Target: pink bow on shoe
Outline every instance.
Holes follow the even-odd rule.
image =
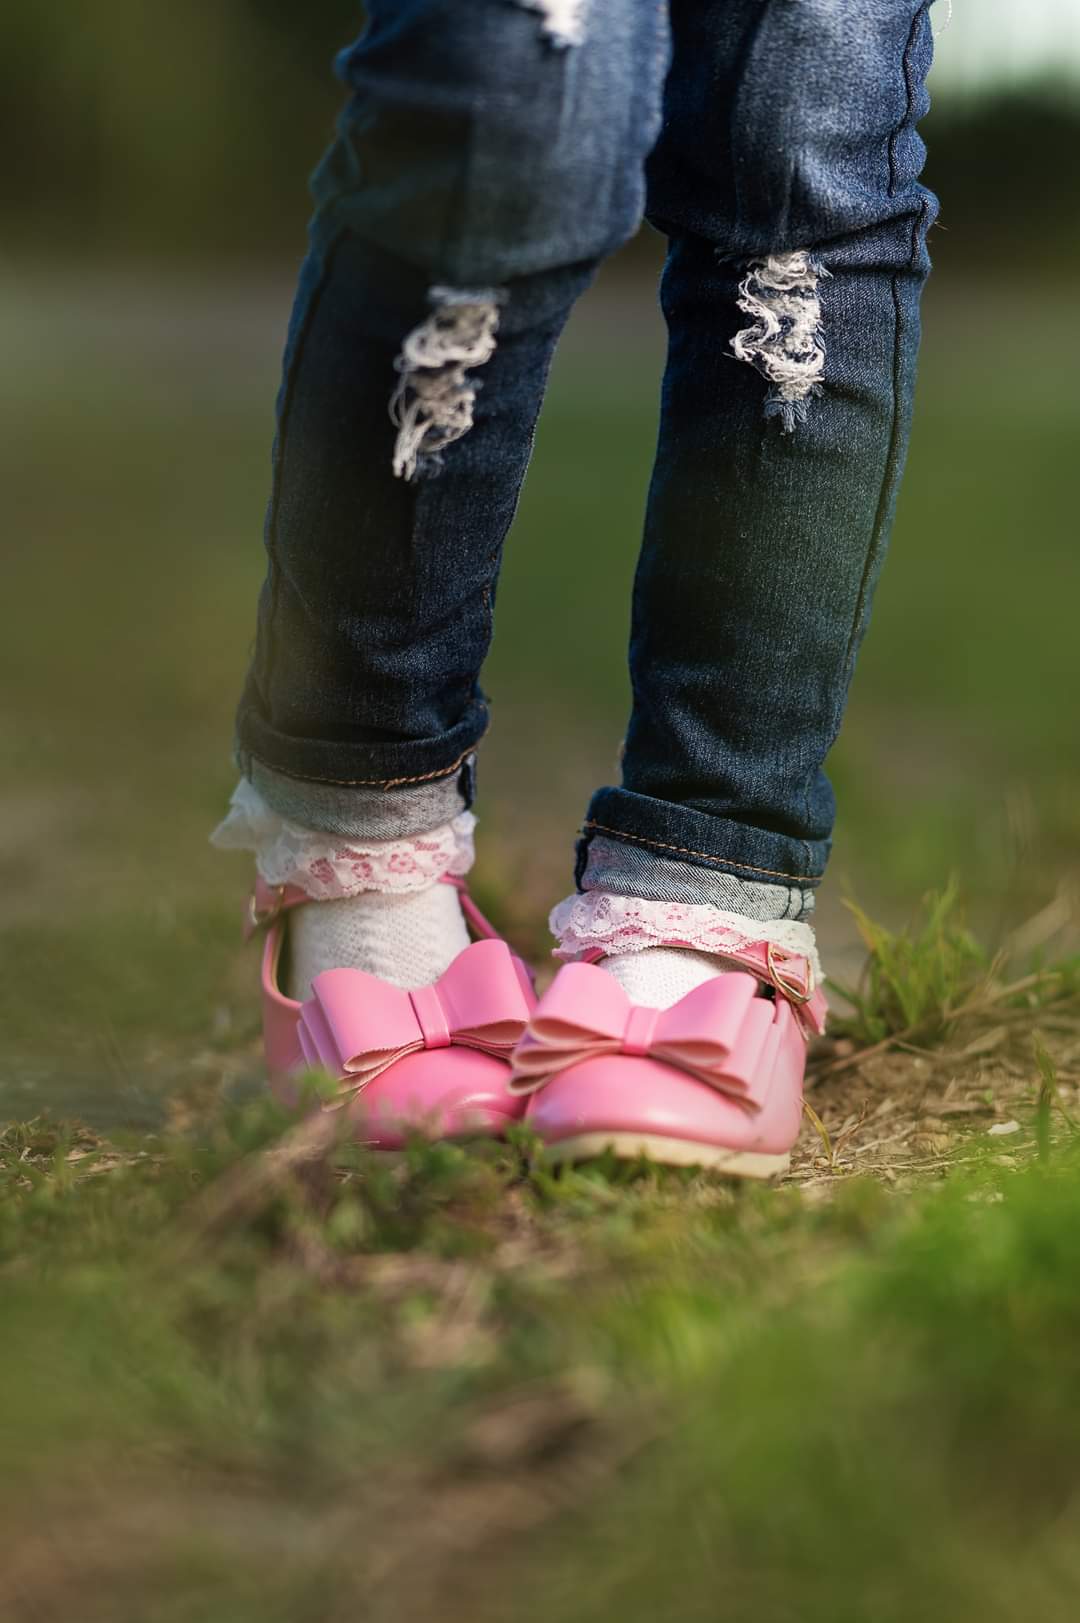
[[[604,970],[582,962],[567,965],[545,993],[514,1056],[510,1090],[515,1093],[532,1092],[562,1072],[589,1059],[615,1055],[643,1057],[663,1062],[734,1098],[753,1111],[761,1108],[772,1072],[768,1052],[794,1033],[795,1017],[790,1002],[760,997],[757,981],[748,973],[724,973],[696,988],[665,1011],[633,1004],[619,984]]]
[[[330,1072],[357,1092],[406,1055],[427,1049],[461,1046],[507,1060],[521,1038],[535,1000],[525,967],[502,940],[483,940],[464,949],[434,985],[406,992],[360,970],[339,967],[317,975],[312,983],[312,997],[303,1004],[298,1021],[299,1044],[305,1063]]]

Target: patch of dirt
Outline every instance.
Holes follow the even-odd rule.
[[[1044,1011],[1036,1018],[1023,1009],[992,1024],[985,1019],[961,1024],[946,1047],[936,1050],[904,1044],[860,1058],[849,1042],[823,1043],[812,1058],[807,1096],[809,1122],[793,1157],[791,1181],[810,1191],[858,1175],[871,1175],[895,1185],[938,1175],[994,1149],[997,1162],[1006,1168],[1020,1165],[1037,1153],[1039,1097],[1044,1081],[1035,1048],[1040,1043],[1052,1066],[1055,1086],[1044,1100],[1050,1144],[1080,1118],[1080,1012],[1064,1008]]]

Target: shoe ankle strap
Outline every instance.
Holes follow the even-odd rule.
[[[789,1002],[806,1034],[824,1035],[828,1008],[824,992],[817,983],[813,963],[809,957],[781,948],[771,941],[753,943],[730,953],[730,960],[747,969]]]
[[[817,983],[813,963],[809,957],[780,947],[771,941],[759,941],[724,950],[719,956],[727,963],[744,969],[785,999],[791,1005],[805,1036],[824,1035],[829,1004],[823,990]],[[582,961],[596,963],[607,955],[602,947],[595,947],[583,954]],[[684,948],[688,942],[673,938],[667,941],[654,940],[650,945]]]
[[[271,886],[257,874],[251,894],[246,900],[243,924],[243,937],[246,942],[262,930],[269,929],[283,913],[292,908],[313,899],[298,886],[292,885]]]
[[[466,880],[462,877],[444,874],[439,882],[450,885],[458,891],[462,910],[469,924],[476,935],[482,939],[502,939],[500,932],[494,927],[474,901],[468,889]]]
[[[286,912],[292,908],[315,900],[299,886],[287,885],[272,886],[257,874],[252,892],[246,902],[243,926],[243,937],[246,942],[260,931],[270,928]],[[464,878],[446,874],[437,882],[451,885],[458,891],[463,913],[476,935],[482,939],[501,939],[500,935],[471,897]]]

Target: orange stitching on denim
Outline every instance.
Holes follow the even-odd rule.
[[[815,884],[819,879],[812,876],[800,876],[739,863],[723,857],[626,833],[589,820],[583,827],[607,834],[621,840],[701,858],[750,872],[794,881],[801,884]]]
[[[451,766],[413,777],[400,777],[387,780],[382,779],[368,780],[344,780],[296,773],[265,761],[253,751],[247,752],[269,770],[291,778],[295,781],[316,783],[347,787],[373,787],[387,789],[422,783],[449,776],[459,769],[477,748],[477,744],[473,744],[461,754]]]

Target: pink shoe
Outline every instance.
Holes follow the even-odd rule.
[[[513,1057],[512,1092],[531,1095],[526,1120],[543,1141],[547,1160],[580,1160],[609,1151],[622,1158],[646,1157],[671,1164],[707,1166],[737,1177],[767,1178],[785,1174],[801,1127],[803,1082],[808,1037],[823,1032],[827,1007],[809,961],[760,942],[730,956],[750,972],[729,971],[701,985],[665,1011],[633,1004],[610,974],[589,961],[566,964],[542,998]]]
[[[460,880],[445,878],[459,889],[465,915],[479,939],[462,951],[435,985],[408,993],[355,968],[333,968],[314,977],[311,997],[302,1003],[286,997],[278,987],[278,969],[284,938],[284,913],[312,899],[294,886],[271,888],[258,880],[249,904],[246,934],[268,927],[262,962],[263,1024],[267,1065],[272,1089],[291,1107],[299,1099],[295,1078],[311,1068],[327,1071],[340,1082],[342,1103],[356,1123],[360,1139],[374,1149],[398,1149],[418,1130],[435,1139],[500,1134],[525,1111],[525,1101],[509,1093],[510,1057],[536,1001],[528,971],[475,906]]]

